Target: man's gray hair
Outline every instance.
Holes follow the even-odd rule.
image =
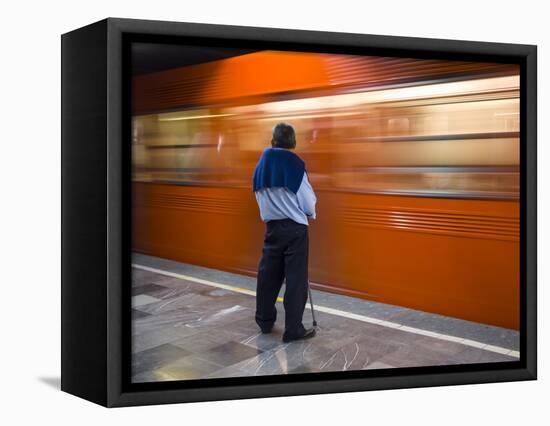
[[[275,147],[289,149],[294,149],[296,145],[296,138],[294,128],[289,124],[282,122],[277,124],[273,127],[272,134],[272,146]]]

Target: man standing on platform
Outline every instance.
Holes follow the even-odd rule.
[[[258,271],[255,320],[263,333],[270,333],[276,320],[277,312],[275,305],[282,284],[286,277],[286,288],[284,296],[285,321],[284,342],[310,338],[315,335],[315,328],[307,329],[301,324],[307,298],[308,286],[308,253],[309,249],[308,230],[308,219],[315,219],[315,211],[316,197],[308,179],[304,161],[292,151],[296,145],[296,137],[293,127],[285,123],[279,123],[273,128],[271,146],[264,151],[255,169],[253,181],[253,188],[259,208],[261,218],[266,224],[263,252]]]

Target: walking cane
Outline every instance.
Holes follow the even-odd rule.
[[[315,317],[314,307],[312,299],[312,295],[309,280],[308,283],[308,290],[310,305],[312,314],[313,324],[314,327],[317,327],[317,323]]]

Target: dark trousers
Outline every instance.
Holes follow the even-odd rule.
[[[262,330],[270,330],[276,320],[277,314],[275,303],[284,280],[286,277],[286,289],[284,295],[285,323],[285,336],[290,338],[302,336],[305,331],[302,320],[307,299],[308,279],[308,252],[309,248],[308,231],[308,226],[297,223],[289,219],[268,221],[264,242],[262,258],[259,264],[257,283],[256,310],[255,320]]]

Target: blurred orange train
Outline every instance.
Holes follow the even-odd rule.
[[[269,146],[272,126],[280,121],[290,122],[297,131],[297,153],[305,160],[308,173],[318,197],[318,219],[310,224],[310,278],[314,288],[514,329],[519,329],[519,68],[513,65],[287,52],[261,51],[222,60],[134,77],[133,89],[133,249],[137,252],[254,276],[261,251],[264,230],[251,188],[252,171],[263,149]]]

